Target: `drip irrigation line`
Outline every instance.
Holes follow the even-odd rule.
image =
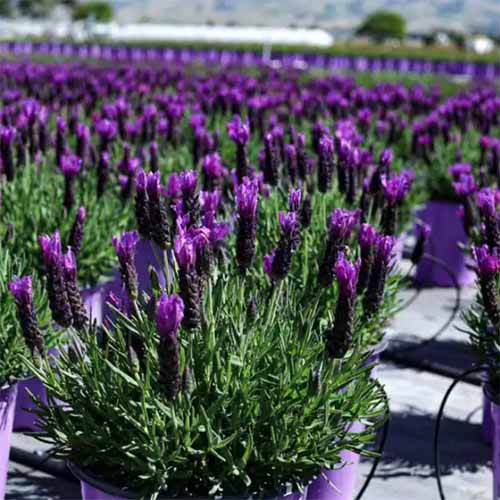
[[[442,485],[440,468],[439,445],[439,435],[441,427],[441,422],[445,406],[450,395],[458,383],[465,381],[466,377],[476,372],[484,371],[484,367],[477,367],[477,366],[461,373],[452,383],[446,392],[442,400],[436,419],[433,447],[434,461],[436,479],[440,498],[440,500],[446,500],[445,497]]]
[[[461,374],[462,370],[459,368],[451,367],[448,365],[437,362],[433,362],[416,358],[407,357],[396,353],[391,353],[390,351],[386,351],[381,354],[382,359],[393,362],[395,364],[443,376],[450,378],[455,378]],[[477,386],[481,386],[482,382],[479,377],[467,376],[463,381],[471,385]]]
[[[450,315],[447,319],[444,324],[439,327],[430,337],[413,345],[397,349],[389,349],[389,354],[399,354],[411,352],[422,348],[434,342],[454,321],[458,312],[459,312],[461,305],[461,289],[458,283],[458,281],[454,272],[443,260],[428,254],[423,254],[422,259],[430,260],[433,263],[444,269],[453,282],[453,284],[455,291],[455,303]],[[419,286],[417,289],[417,293],[412,299],[413,302],[419,294],[423,287]],[[407,303],[405,305],[401,310],[407,306]]]
[[[386,406],[387,410],[387,416],[382,429],[382,433],[380,442],[379,446],[377,450],[377,456],[373,460],[372,466],[360,490],[354,500],[360,500],[363,496],[375,474],[377,468],[384,452],[388,434],[390,421],[390,410],[389,399],[384,387],[379,383],[381,382],[376,381],[377,384],[381,389]]]

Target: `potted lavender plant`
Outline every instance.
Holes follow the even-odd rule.
[[[496,246],[491,250],[488,244],[473,247],[480,293],[476,301],[463,316],[469,328],[469,335],[477,356],[478,365],[485,367],[483,433],[486,439],[493,444],[494,499],[500,495],[500,388],[500,339],[499,335],[500,321],[500,306],[498,302],[499,276],[500,263],[498,257],[498,251]]]
[[[25,358],[30,350],[33,357],[37,359],[45,354],[45,345],[54,345],[54,334],[48,329],[42,337],[38,324],[47,326],[49,322],[47,299],[37,282],[33,285],[29,276],[17,277],[26,271],[25,263],[18,257],[14,257],[6,250],[4,246],[0,244],[0,325],[1,329],[0,344],[1,351],[0,364],[0,477],[0,498],[4,499],[11,437],[16,407],[16,402],[19,386],[29,373],[29,369],[25,362]],[[15,317],[19,316],[19,323]],[[38,310],[38,319],[35,311]]]
[[[283,285],[289,258],[293,257],[293,228],[298,228],[292,215],[282,222],[283,237],[266,268],[271,270],[272,286],[261,278],[237,271],[243,261],[211,265],[209,274],[204,276],[201,265],[208,243],[206,227],[179,227],[175,241],[176,275],[166,291],[153,286],[151,294],[139,293],[134,258],[138,235],[130,232],[115,240],[126,296],[112,298],[116,319],[99,333],[91,327],[73,334],[73,345],[52,364],[47,358],[33,369],[45,384],[50,396],[66,402],[66,408],[39,402],[39,413],[46,431],[39,437],[55,444],[55,453],[69,459],[74,473],[81,479],[84,498],[126,498],[144,496],[283,496],[285,487],[300,492],[319,471],[341,465],[340,451],[348,449],[359,451],[373,436],[372,418],[384,412],[383,398],[377,384],[370,379],[364,346],[352,334],[354,303],[348,296],[356,285],[358,266],[341,257],[337,267],[341,289],[337,319],[324,344],[316,332],[328,324],[328,312],[317,300],[308,304],[296,301],[301,296],[289,280],[286,293]],[[364,421],[369,427],[359,432],[350,431],[353,421]]]

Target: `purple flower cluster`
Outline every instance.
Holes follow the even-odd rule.
[[[47,279],[46,285],[50,308],[54,319],[58,324],[64,327],[68,327],[72,325],[78,329],[83,329],[88,322],[88,316],[81,297],[77,283],[77,277],[76,258],[71,248],[63,255],[59,231],[57,231],[51,236],[40,236],[39,240],[42,252],[42,256]]]

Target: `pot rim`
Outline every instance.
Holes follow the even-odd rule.
[[[141,497],[134,495],[134,492],[125,491],[93,476],[88,474],[86,471],[78,466],[72,461],[68,459],[66,462],[67,466],[73,475],[79,480],[86,483],[95,488],[109,495],[116,496],[123,498],[136,500]]]
[[[84,482],[97,489],[109,495],[123,498],[127,500],[137,500],[141,498],[141,496],[134,492],[121,489],[103,480],[98,479],[88,473],[69,459],[67,459],[66,464],[68,468],[75,477],[82,482]],[[277,490],[273,493],[268,491],[263,494],[262,498],[274,499],[278,496],[291,496],[294,492],[285,487],[284,486],[283,491]],[[166,497],[160,496],[157,500],[193,500],[197,498],[201,499],[207,497]],[[254,498],[251,496],[231,496],[221,497],[226,500],[241,500]],[[310,483],[315,479],[311,479]]]

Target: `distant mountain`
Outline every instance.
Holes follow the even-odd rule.
[[[221,23],[284,26],[318,26],[328,29],[348,29],[356,26],[367,13],[381,8],[399,11],[407,20],[410,31],[428,31],[435,28],[459,29],[464,31],[479,30],[494,33],[500,33],[500,0],[130,0],[112,0],[119,21],[134,21],[143,20],[179,23]]]

